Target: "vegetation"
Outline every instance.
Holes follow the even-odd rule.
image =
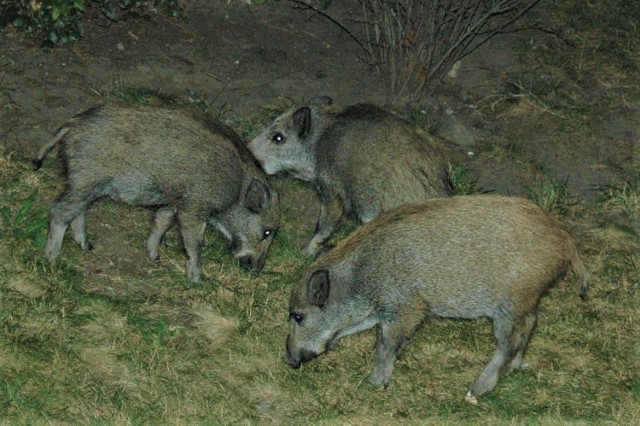
[[[404,100],[415,102],[433,93],[445,76],[459,68],[460,61],[497,35],[514,30],[515,25],[541,0],[500,0],[488,2],[481,0],[439,0],[435,1],[413,0],[357,0],[361,8],[361,14],[356,20],[361,29],[351,30],[349,23],[337,21],[327,10],[332,1],[314,0],[288,0],[300,8],[318,13],[343,29],[361,46],[372,67],[384,80],[389,98],[393,101]]]
[[[478,194],[488,192],[478,187],[478,179],[472,175],[472,173],[465,166],[458,164],[450,164],[449,167],[448,173],[454,188],[454,195],[467,195]]]
[[[82,37],[84,30],[84,22],[93,19],[101,20],[101,25],[109,25],[114,22],[132,18],[150,19],[158,11],[176,17],[182,16],[182,7],[178,0],[33,0],[28,2],[23,0],[4,0],[0,6],[0,29],[10,25],[22,34],[39,39],[45,47],[73,42]]]
[[[527,186],[525,189],[528,197],[544,209],[554,215],[560,216],[566,213],[570,207],[570,201],[566,183],[556,181],[547,176],[542,176],[532,184]]]
[[[360,0],[363,13],[363,45],[373,66],[385,79],[391,96],[399,98],[408,97],[416,101],[431,92],[435,86],[452,68],[454,64],[517,21],[540,0],[502,0],[489,2],[478,0],[447,0],[435,1],[407,0]]]

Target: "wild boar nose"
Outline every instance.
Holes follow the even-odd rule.
[[[246,268],[253,271],[259,272],[264,268],[265,261],[264,257],[257,259],[250,255],[246,255],[238,258],[241,265]]]
[[[239,258],[239,262],[240,262],[242,266],[246,267],[248,269],[254,269],[253,264],[253,262],[251,256],[247,255],[246,255]]]
[[[302,361],[292,356],[288,353],[285,360],[287,364],[291,367],[295,369],[298,369],[301,365]]]

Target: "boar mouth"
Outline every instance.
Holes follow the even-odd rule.
[[[239,257],[238,256],[238,260],[242,266],[252,271],[259,272],[263,269],[266,259],[266,255],[259,258],[249,255],[244,255]]]
[[[302,350],[298,352],[298,356],[295,356],[288,351],[287,350],[286,362],[291,368],[298,369],[302,363],[307,362],[311,360],[317,356],[316,352],[306,350]]]

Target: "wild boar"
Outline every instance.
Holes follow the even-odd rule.
[[[92,248],[85,237],[84,215],[89,204],[105,195],[125,204],[157,208],[153,230],[147,242],[148,255],[153,260],[158,259],[158,246],[176,216],[188,258],[187,277],[195,283],[202,279],[201,254],[206,223],[210,222],[229,240],[232,253],[244,266],[256,270],[263,268],[268,250],[279,225],[280,215],[277,194],[270,187],[264,174],[235,132],[222,124],[189,111],[163,107],[114,103],[100,104],[80,114],[63,124],[50,142],[44,145],[33,161],[36,169],[40,167],[48,152],[57,144],[61,144],[60,151],[68,179],[66,189],[52,208],[45,257],[53,263],[58,258],[66,229],[70,223],[74,240],[85,250]]]
[[[491,317],[497,345],[495,353],[467,394],[466,400],[471,403],[494,388],[500,376],[521,367],[525,351],[537,321],[537,311],[541,297],[572,267],[582,281],[582,298],[586,298],[588,287],[587,272],[577,253],[574,241],[561,224],[533,203],[524,199],[498,196],[462,196],[430,200],[406,205],[390,211],[362,227],[328,253],[314,262],[301,282],[293,289],[290,299],[290,328],[286,346],[286,361],[293,369],[333,347],[342,337],[378,326],[378,335],[373,370],[367,383],[388,386],[395,362],[403,346],[425,319],[431,317],[473,319],[483,317]]]
[[[309,255],[316,255],[335,230],[345,214],[353,214],[360,223],[368,223],[382,212],[406,203],[451,195],[452,187],[447,168],[435,140],[426,135],[419,136],[408,122],[374,105],[362,103],[344,107],[330,106],[331,98],[323,97],[321,102],[315,102],[285,112],[247,145],[268,175],[286,172],[299,179],[315,183],[321,202],[321,208],[315,234],[304,250]]]

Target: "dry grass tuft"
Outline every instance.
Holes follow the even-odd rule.
[[[114,382],[126,389],[130,389],[135,387],[134,383],[134,379],[130,373],[127,365],[119,360],[112,346],[104,345],[105,346],[85,347],[80,349],[79,356],[80,361],[84,362],[91,369],[92,373],[102,380],[110,382]]]
[[[213,311],[212,306],[205,304],[201,304],[191,309],[195,319],[193,325],[210,343],[213,347],[217,347],[221,346],[227,342],[231,336],[237,332],[240,322],[236,319],[229,319],[221,316]]]
[[[41,297],[45,294],[46,290],[44,283],[34,280],[33,276],[29,274],[18,274],[10,277],[6,283],[7,289],[13,290],[30,299],[33,299]]]

